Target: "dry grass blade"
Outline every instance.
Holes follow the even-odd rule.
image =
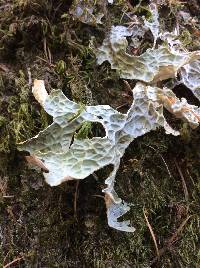
[[[77,200],[78,194],[79,180],[76,182],[76,187],[74,197],[74,215],[76,219],[77,217]]]
[[[167,242],[166,246],[165,246],[159,250],[159,256],[155,257],[151,262],[151,265],[155,264],[160,257],[161,256],[165,253],[167,249],[169,249],[172,244],[177,241],[178,236],[180,232],[181,232],[183,228],[191,217],[192,216],[188,216],[181,224],[171,237],[167,240]]]
[[[178,236],[178,235],[182,230],[185,225],[191,217],[192,216],[188,216],[181,224],[176,231],[168,241],[167,244],[169,245],[173,244],[176,240]]]
[[[162,155],[153,147],[150,145],[144,145],[154,150],[161,158],[166,168],[170,178],[172,178],[172,175],[166,162]]]
[[[188,203],[189,195],[187,187],[185,180],[185,179],[181,170],[176,160],[174,161],[179,174],[181,178],[182,183],[185,197],[185,199]]]
[[[143,211],[143,215],[144,213],[145,220],[150,231],[153,241],[155,246],[156,252],[157,257],[159,258],[160,255],[157,243],[156,238],[151,225],[149,222],[147,215],[147,211],[144,207]]]
[[[23,257],[18,257],[9,263],[3,266],[3,268],[7,268],[10,267],[17,262],[23,259]]]

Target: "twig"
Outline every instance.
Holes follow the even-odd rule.
[[[49,62],[49,60],[47,51],[47,47],[46,36],[43,41],[43,47],[45,56],[48,62]]]
[[[155,235],[151,226],[148,220],[148,218],[146,214],[147,212],[145,208],[143,210],[143,215],[144,213],[145,220],[149,229],[154,243],[156,251],[157,257],[158,259],[160,256],[160,255],[156,239]]]
[[[176,167],[181,178],[182,183],[185,197],[185,199],[188,203],[189,196],[187,186],[185,180],[185,179],[181,170],[176,160],[174,160]]]
[[[3,260],[3,262],[4,264],[7,258],[10,253],[10,251],[8,251]]]
[[[191,217],[192,216],[188,216],[181,224],[178,228],[177,230],[168,241],[167,244],[170,245],[174,243],[177,239],[178,234],[179,234],[187,222]]]
[[[49,47],[47,48],[48,54],[49,64],[52,65],[52,55],[50,50]]]
[[[166,246],[165,246],[159,250],[159,257],[155,257],[151,262],[151,265],[153,265],[159,258],[161,256],[165,253],[167,249],[169,249],[172,244],[176,241],[177,241],[177,238],[179,234],[180,233],[187,222],[191,217],[192,216],[188,216],[182,223],[178,228],[174,234],[167,240],[167,242]]]
[[[128,106],[128,103],[125,103],[121,105],[117,107],[116,106],[116,110],[118,110],[127,106]]]
[[[23,259],[23,257],[18,257],[9,263],[3,266],[3,268],[7,268],[11,266],[13,264]]]
[[[36,56],[37,58],[43,61],[49,65],[51,67],[55,67],[55,65],[54,64],[50,64],[49,61],[48,61],[44,59],[39,56]]]
[[[132,94],[133,94],[132,91],[132,89],[129,83],[127,82],[129,81],[123,80],[124,83],[126,88],[128,91],[129,92]]]
[[[126,3],[127,5],[133,13],[137,11],[137,10],[140,6],[142,2],[142,0],[140,0],[138,4],[134,7],[132,5],[129,1],[130,0],[127,0]]]
[[[92,195],[92,197],[97,197],[105,199],[105,197],[101,195]]]
[[[77,200],[78,194],[79,180],[76,182],[76,187],[74,197],[74,215],[77,219]]]
[[[8,71],[9,73],[9,69],[5,64],[1,64],[0,62],[0,70],[1,70],[7,73]]]
[[[99,179],[99,178],[95,172],[92,173],[94,174],[92,174],[95,180],[98,181]]]
[[[189,177],[193,185],[195,185],[195,183],[188,169],[186,169],[187,174]]]

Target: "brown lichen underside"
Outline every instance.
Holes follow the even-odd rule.
[[[125,10],[126,1],[117,1],[115,6],[108,6],[106,16],[109,21],[95,28],[74,20],[68,13],[71,1],[39,1],[35,0],[9,1],[0,0],[0,77],[0,229],[0,264],[5,265],[13,262],[14,267],[147,267],[185,267],[196,268],[200,262],[199,245],[200,234],[199,227],[199,191],[200,163],[199,128],[191,132],[186,125],[166,114],[171,124],[181,128],[182,137],[166,136],[162,130],[150,133],[134,141],[127,150],[118,173],[117,191],[123,199],[134,204],[128,216],[132,221],[136,230],[134,234],[121,233],[108,227],[104,200],[100,196],[107,170],[101,170],[78,184],[72,181],[52,188],[45,183],[40,168],[36,171],[29,169],[24,160],[24,153],[19,153],[16,149],[16,143],[31,137],[47,126],[53,120],[47,116],[37,103],[31,93],[32,80],[36,78],[45,80],[49,92],[53,88],[61,88],[69,98],[77,98],[84,103],[88,97],[82,89],[82,85],[86,85],[94,103],[108,104],[123,111],[129,104],[127,89],[108,64],[97,66],[93,52],[88,47],[90,37],[95,35],[96,41],[100,46],[110,25],[121,21],[121,10]],[[144,207],[156,238],[160,258],[157,257],[154,243],[143,214]],[[187,6],[192,9],[198,1],[188,1]],[[130,1],[129,9],[140,1]],[[102,136],[94,126],[93,132],[97,136]],[[172,11],[169,19],[174,20]],[[144,9],[137,11],[143,14]],[[79,92],[83,92],[83,96],[79,96]],[[191,103],[197,101],[191,98]]]

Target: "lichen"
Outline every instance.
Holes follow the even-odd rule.
[[[181,77],[182,81],[193,93],[200,101],[200,60],[196,60],[191,63],[186,65],[181,68]]]
[[[153,47],[157,46],[156,45],[157,40],[159,36],[160,30],[159,16],[157,6],[155,3],[151,3],[149,6],[149,9],[151,13],[151,17],[150,20],[148,20],[144,18],[144,25],[148,28],[149,28],[153,35],[154,39],[153,43]]]
[[[107,205],[108,213],[108,222],[111,227],[125,231],[133,231],[134,229],[128,226],[130,222],[124,222],[118,223],[117,218],[122,215],[128,210],[128,206],[119,199],[114,189],[115,177],[120,165],[120,160],[129,144],[136,138],[160,126],[163,126],[168,134],[178,135],[179,133],[170,128],[163,115],[163,106],[178,117],[188,121],[194,129],[199,125],[200,117],[200,112],[197,107],[187,104],[186,100],[179,101],[173,92],[168,89],[161,89],[145,85],[138,82],[133,90],[133,96],[134,100],[127,114],[122,114],[113,109],[109,106],[104,105],[94,106],[83,106],[71,101],[59,90],[53,90],[49,96],[45,89],[43,81],[35,80],[33,91],[35,97],[45,110],[49,114],[54,117],[54,122],[48,127],[33,138],[19,145],[19,150],[24,150],[29,152],[36,163],[41,167],[48,172],[44,174],[47,182],[52,186],[58,185],[65,181],[76,179],[84,179],[94,172],[108,165],[113,164],[113,170],[106,180],[107,188],[103,190],[112,201]],[[84,122],[97,122],[103,125],[106,133],[105,137],[94,137],[91,139],[80,139],[76,132]],[[114,214],[114,210],[119,211]],[[111,218],[109,217],[116,217],[116,219]]]
[[[74,18],[76,18],[82,22],[91,25],[102,24],[101,18],[102,19],[104,15],[104,14],[99,12],[99,13],[94,10],[97,9],[98,3],[98,1],[88,0],[81,0],[79,1],[75,0],[71,8],[70,9],[70,14],[72,14]]]
[[[127,36],[132,36],[132,29],[124,26],[113,26],[109,35],[104,41],[102,46],[98,49],[97,56],[97,63],[101,64],[105,61],[109,61],[112,69],[116,69],[118,72],[121,78],[128,79],[132,79],[139,80],[150,83],[151,82],[155,83],[156,82],[175,77],[178,71],[182,66],[195,60],[200,58],[200,51],[190,52],[186,52],[172,51],[169,47],[165,46],[161,46],[156,49],[149,49],[140,56],[135,56],[131,55],[126,52],[128,45]]]

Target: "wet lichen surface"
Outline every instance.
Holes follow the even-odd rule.
[[[141,1],[143,6],[136,9],[139,1],[114,1],[114,5],[107,5],[107,1],[103,1],[97,8],[104,11],[103,24],[89,25],[75,19],[72,13],[72,1],[0,1],[1,16],[0,21],[0,113],[0,223],[1,250],[0,261],[2,267],[10,263],[10,267],[165,267],[198,267],[200,260],[199,242],[200,238],[200,207],[200,197],[199,128],[191,130],[186,123],[181,122],[167,113],[166,117],[170,124],[181,129],[181,136],[177,137],[166,135],[162,129],[151,132],[133,141],[122,158],[120,169],[117,175],[116,190],[124,200],[133,204],[130,212],[123,218],[130,219],[136,230],[133,234],[125,233],[109,228],[107,224],[105,204],[101,190],[105,187],[104,181],[111,167],[103,168],[81,182],[73,181],[64,183],[56,187],[51,187],[45,183],[41,171],[30,169],[24,159],[25,153],[17,151],[17,143],[32,137],[51,123],[53,119],[48,116],[33,97],[31,91],[33,79],[44,79],[48,92],[60,88],[68,98],[83,104],[107,104],[120,111],[128,111],[132,97],[126,84],[107,63],[100,66],[96,65],[95,48],[101,45],[112,24],[120,24],[128,12],[138,12],[137,15],[148,16],[145,8],[149,1]],[[162,23],[172,27],[177,10],[181,8],[198,19],[198,9],[194,12],[194,6],[198,7],[198,1],[191,1],[182,8],[179,1],[169,1],[169,15]],[[182,38],[191,47],[198,49],[198,31],[190,25],[185,27]],[[186,96],[190,104],[200,105],[198,101],[185,86],[179,84],[174,91],[179,97]],[[78,135],[85,137],[89,135],[102,136],[102,129],[94,125],[85,127]],[[145,216],[146,216],[156,238],[158,249],[157,253]],[[149,48],[149,35],[142,49]]]

